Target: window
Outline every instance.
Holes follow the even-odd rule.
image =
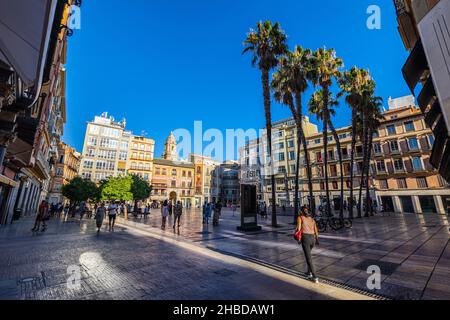
[[[345,132],[344,134],[340,134],[338,135],[339,139],[343,139],[347,138],[347,134]]]
[[[122,150],[119,154],[119,160],[127,160],[127,152],[123,151]]]
[[[384,160],[382,161],[377,161],[376,165],[377,167],[377,171],[380,172],[386,172],[386,168]]]
[[[99,132],[99,127],[95,125],[90,125],[89,129],[89,133],[92,134],[98,134]]]
[[[405,131],[406,132],[411,132],[415,131],[415,129],[413,121],[409,121],[404,123]]]
[[[290,151],[289,154],[289,160],[295,160],[296,159],[295,156],[295,152],[294,151]]]
[[[177,174],[177,170],[176,169],[172,169],[172,176],[176,176]]]
[[[388,181],[385,179],[381,179],[383,180],[379,180],[379,185],[380,189],[387,190],[388,188]]]
[[[160,172],[161,174],[160,168],[156,168],[155,171],[155,175],[160,175]]]
[[[294,141],[293,140],[289,140],[288,143],[288,147],[290,148],[294,147]]]
[[[320,152],[316,152],[316,158],[317,162],[322,162],[323,161],[322,158],[322,153]]]
[[[380,143],[374,143],[373,145],[374,153],[377,154],[381,154],[382,152],[381,146]]]
[[[59,159],[59,163],[62,164],[64,163],[64,155],[61,155]]]
[[[291,172],[295,172],[296,170],[296,165],[290,165],[290,168]]]
[[[395,125],[391,125],[387,126],[387,129],[388,135],[394,135],[396,134],[396,130]]]
[[[171,187],[176,187],[176,180],[172,180],[171,183]]]
[[[403,160],[401,159],[394,159],[394,167],[395,171],[404,171],[404,167]]]
[[[315,139],[314,142],[316,144],[320,144],[321,143],[321,139]]]
[[[278,149],[284,149],[284,142],[280,142],[279,144],[278,142]]]
[[[93,161],[89,160],[85,160],[84,163],[84,168],[87,169],[92,169],[93,167]]]
[[[286,171],[286,170],[285,166],[281,166],[279,167],[278,168],[278,173],[285,173]]]
[[[431,134],[431,135],[428,136],[428,138],[430,146],[433,146],[435,141],[434,137],[435,136]]]
[[[400,179],[395,179],[397,180],[397,184],[399,189],[406,189],[407,187],[406,179],[404,178],[398,178]]]
[[[333,161],[334,159],[335,161],[334,152],[333,150],[329,150],[328,153],[328,158]]]
[[[88,139],[88,146],[96,146],[97,144],[97,138],[95,137],[89,136]]]
[[[379,137],[379,133],[378,130],[374,132],[373,133],[373,138],[378,138]]]
[[[418,177],[417,180],[416,178],[417,184],[419,188],[424,188],[422,189],[428,188],[428,186],[427,182],[426,177]]]
[[[398,141],[394,140],[389,142],[390,150],[393,152],[398,152],[399,150],[399,148]]]
[[[329,136],[328,139],[329,142],[333,141],[333,136]]]
[[[338,189],[338,182],[334,181],[333,180],[332,185],[333,189],[336,190]]]
[[[421,157],[419,156],[417,157],[413,157],[412,160],[414,170],[423,170],[423,166]]]
[[[278,161],[285,161],[285,154],[283,153],[279,153],[278,156]]]
[[[419,148],[417,138],[413,137],[408,139],[408,145],[410,150],[418,150]]]

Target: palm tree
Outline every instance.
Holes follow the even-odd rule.
[[[328,168],[327,170],[328,162],[328,128],[331,122],[330,117],[335,115],[335,110],[332,108],[338,105],[337,100],[333,98],[332,94],[329,90],[326,96],[323,89],[320,89],[314,93],[309,102],[309,112],[316,115],[317,119],[322,121],[323,125],[323,135],[324,161],[324,165],[325,185],[327,204],[327,212],[331,214],[331,208],[329,200],[328,173]]]
[[[323,97],[322,105],[323,115],[323,133],[325,179],[325,183],[327,212],[331,214],[328,179],[328,154],[327,150],[328,144],[328,126],[330,122],[330,115],[329,111],[330,103],[330,88],[333,84],[333,80],[341,78],[341,73],[340,69],[343,65],[343,61],[336,56],[334,49],[327,49],[321,48],[313,53],[311,76],[312,81],[315,86],[320,86],[322,92],[318,93],[319,91],[313,96],[311,100],[315,100],[319,95]]]
[[[258,67],[261,71],[261,76],[263,91],[267,138],[268,142],[268,155],[271,160],[270,166],[273,166],[272,151],[272,134],[271,111],[270,90],[269,79],[270,71],[278,65],[278,59],[288,51],[286,43],[287,37],[278,22],[273,24],[271,21],[265,21],[264,23],[260,22],[257,25],[256,30],[251,29],[243,43],[245,47],[243,54],[249,52],[253,54],[252,65]],[[271,169],[272,203],[272,226],[276,228],[277,224],[275,190],[275,177]]]
[[[368,107],[368,134],[367,138],[368,144],[367,148],[368,152],[366,162],[366,180],[365,184],[366,188],[366,204],[365,217],[369,217],[369,211],[372,211],[372,204],[370,196],[369,176],[370,168],[370,164],[372,156],[373,144],[373,138],[374,134],[379,127],[380,126],[382,117],[380,109],[383,103],[383,99],[380,97],[372,95],[369,100]]]
[[[339,80],[341,91],[338,95],[339,97],[345,95],[345,100],[352,110],[352,138],[350,156],[350,194],[348,210],[349,210],[349,217],[353,219],[354,197],[353,193],[354,191],[354,163],[357,134],[358,116],[362,109],[362,102],[363,92],[366,88],[367,82],[370,78],[369,72],[366,70],[353,67],[350,71],[346,71]]]
[[[303,125],[302,95],[306,90],[308,86],[308,79],[310,78],[311,62],[311,50],[302,48],[301,46],[296,46],[294,50],[289,52],[280,59],[280,65],[277,71],[273,76],[272,86],[275,98],[278,102],[286,105],[289,107],[296,124],[297,136],[297,148],[296,161],[295,184],[294,215],[294,222],[296,222],[299,210],[299,183],[300,161],[300,151],[302,145],[305,155],[305,161],[308,180],[309,198],[309,205],[312,211],[315,212],[313,197],[312,178],[308,149],[305,139],[305,135],[303,129]]]

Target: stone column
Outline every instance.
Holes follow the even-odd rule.
[[[412,200],[414,208],[415,213],[417,214],[421,214],[423,213],[419,199],[419,197],[417,196],[412,196]]]
[[[437,195],[433,196],[437,211],[438,214],[446,215],[446,211],[443,204],[441,196]]]
[[[393,196],[392,199],[393,197],[393,201],[394,211],[397,213],[404,213],[402,209],[401,202],[399,196]]]

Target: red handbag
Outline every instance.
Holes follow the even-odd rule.
[[[301,241],[302,235],[302,229],[299,230],[297,229],[294,234],[294,239],[297,241]],[[302,221],[303,223],[303,220]]]

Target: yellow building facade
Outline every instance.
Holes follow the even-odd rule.
[[[155,141],[152,139],[140,136],[132,136],[129,145],[128,160],[126,163],[126,167],[128,174],[135,175],[139,176],[150,183],[152,181],[153,171],[153,167],[154,151]]]

